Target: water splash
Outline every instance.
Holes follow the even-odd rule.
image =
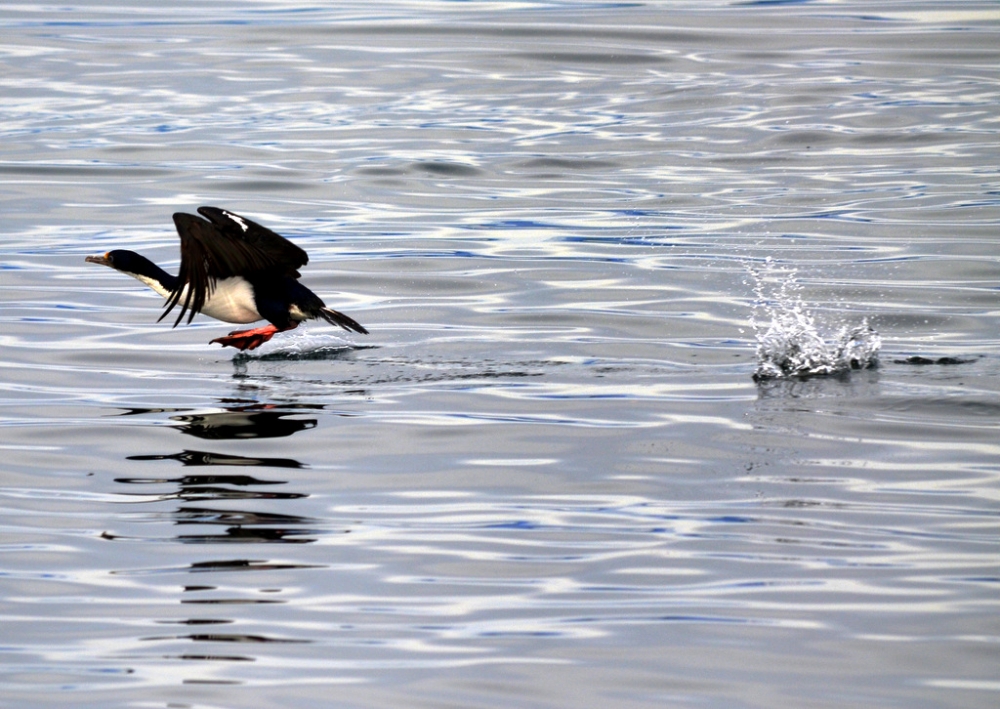
[[[356,349],[365,349],[369,347],[359,347],[350,342],[335,335],[324,333],[297,332],[282,335],[266,343],[256,350],[234,353],[233,362],[243,362],[255,360],[263,361],[343,359]]]
[[[876,366],[882,339],[865,318],[859,325],[843,324],[825,337],[815,318],[801,298],[801,286],[797,280],[795,270],[778,268],[769,257],[760,269],[750,265],[749,270],[753,279],[755,299],[751,320],[757,341],[757,368],[753,376],[755,381],[771,379],[835,374],[855,369],[864,369]]]

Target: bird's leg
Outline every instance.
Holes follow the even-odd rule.
[[[233,331],[226,336],[213,339],[209,344],[219,343],[224,346],[232,346],[242,351],[255,349],[272,338],[275,334],[294,329],[299,323],[294,321],[289,327],[279,329],[272,323],[262,327],[241,331]]]

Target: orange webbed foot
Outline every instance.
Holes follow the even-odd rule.
[[[297,323],[291,327],[280,329],[272,324],[257,328],[241,331],[234,331],[225,336],[213,339],[209,344],[219,343],[223,346],[231,346],[243,351],[255,349],[271,339],[275,334],[293,329]]]

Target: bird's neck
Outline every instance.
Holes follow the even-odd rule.
[[[169,274],[154,263],[140,256],[137,260],[137,267],[135,271],[129,270],[124,272],[148,286],[163,297],[167,297],[178,285],[178,277]]]

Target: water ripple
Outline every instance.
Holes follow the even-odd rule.
[[[289,0],[209,2],[193,7],[147,3],[6,7],[0,62],[4,237],[0,246],[0,428],[4,700],[19,706],[322,706],[530,706],[995,706],[991,621],[995,614],[1000,386],[996,310],[998,197],[996,8],[988,3],[725,3],[433,2],[311,7]],[[207,345],[229,327],[203,320],[175,329],[156,323],[161,302],[134,280],[83,263],[83,256],[114,247],[138,250],[173,271],[179,257],[170,214],[204,204],[221,205],[264,222],[310,252],[304,283],[372,329],[365,339],[310,323],[242,356]],[[862,327],[848,353],[835,332]],[[784,376],[752,381],[763,363]],[[769,284],[762,299],[747,263]],[[840,376],[786,376],[837,369]]]

